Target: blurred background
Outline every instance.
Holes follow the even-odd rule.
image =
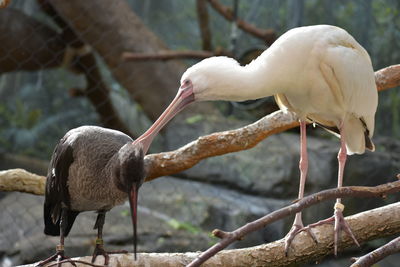
[[[200,50],[231,55],[245,65],[288,29],[304,25],[331,24],[344,28],[358,40],[370,54],[375,71],[400,62],[400,2],[396,0],[249,0],[191,1],[183,0],[158,1],[152,0],[100,1],[34,1],[12,0],[6,8],[0,10],[0,169],[22,168],[40,175],[46,175],[48,162],[56,143],[69,129],[83,125],[98,125],[118,129],[137,138],[174,98],[182,72],[199,58],[159,61],[123,60],[123,52],[152,54],[169,49],[176,51]],[[180,252],[204,250],[217,241],[208,234],[215,228],[231,230],[288,204],[297,197],[299,148],[298,128],[268,138],[251,150],[207,159],[187,171],[146,183],[141,190],[139,202],[139,252]],[[42,209],[43,197],[20,193],[0,193],[0,266],[10,266],[37,261],[52,254],[59,239],[43,235]],[[219,102],[213,103],[197,103],[177,116],[153,143],[150,152],[154,153],[176,149],[202,135],[240,127],[253,122],[277,109],[272,98],[240,103]],[[400,165],[400,90],[395,88],[380,93],[374,140],[377,152],[350,157],[346,166],[344,185],[375,185],[394,180]],[[306,194],[336,186],[338,140],[320,129],[310,127],[308,146],[310,163]],[[127,204],[114,209],[107,215],[104,231],[106,248],[132,250],[132,229]],[[93,229],[96,214],[90,212],[79,215],[66,242],[66,255],[71,256],[91,254],[96,233]],[[272,225],[234,244],[231,248],[252,246],[282,238],[290,228],[293,217]],[[319,266],[348,266],[350,256],[362,255],[386,242],[383,238],[343,252],[338,259],[325,259]],[[399,199],[390,196],[385,199],[344,200],[347,215],[394,202]],[[229,17],[243,20],[262,32],[262,37],[238,29],[235,23],[223,17],[209,1],[229,8]],[[306,224],[331,216],[333,201],[308,209],[303,216]],[[395,266],[400,256],[391,256],[380,266]]]

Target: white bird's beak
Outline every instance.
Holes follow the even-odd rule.
[[[147,131],[134,141],[134,143],[142,142],[144,154],[146,154],[154,138],[163,127],[178,113],[195,100],[193,90],[192,84],[188,84],[190,85],[184,87],[180,87],[177,94],[171,103],[154,123]]]

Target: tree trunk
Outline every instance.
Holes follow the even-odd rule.
[[[60,0],[50,0],[58,13],[68,22],[70,26],[81,39],[92,46],[103,58],[116,79],[130,94],[133,99],[141,105],[145,113],[152,119],[157,118],[177,93],[180,77],[184,70],[184,66],[177,62],[162,62],[158,61],[148,62],[130,62],[124,61],[120,58],[124,52],[140,52],[149,53],[167,49],[166,45],[153,33],[148,29],[134,13],[128,4],[124,1],[90,0],[83,1],[77,0],[64,1]],[[216,110],[209,104],[195,105],[195,109],[201,109],[203,113]]]

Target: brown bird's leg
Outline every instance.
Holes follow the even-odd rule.
[[[298,199],[302,199],[304,195],[304,189],[307,175],[308,167],[307,143],[306,136],[306,122],[302,120],[300,122],[300,160],[299,164],[300,174],[300,179],[299,192]],[[294,238],[299,232],[303,231],[307,231],[316,243],[316,238],[309,228],[305,228],[302,221],[302,216],[300,211],[295,215],[295,219],[291,229],[285,238],[285,253],[287,256],[290,245]]]
[[[334,206],[334,215],[331,217],[313,224],[311,224],[307,227],[314,227],[322,224],[329,223],[334,223],[334,255],[337,255],[338,245],[339,241],[339,237],[341,230],[344,230],[352,239],[354,243],[358,246],[360,246],[357,240],[351,230],[348,224],[345,220],[343,214],[344,206],[341,202],[341,198],[338,198]],[[338,172],[338,188],[342,187],[343,181],[343,177],[344,169],[347,157],[347,151],[345,143],[344,133],[344,129],[342,126],[340,130],[341,140],[341,147],[337,156],[339,165]]]
[[[105,222],[105,211],[99,211],[98,214],[95,224],[94,229],[98,229],[98,234],[97,236],[96,243],[92,258],[92,263],[94,263],[98,255],[103,255],[105,259],[104,264],[104,265],[108,265],[109,261],[109,254],[128,253],[128,252],[124,250],[116,251],[108,251],[108,252],[104,250],[104,244],[102,236],[103,226]]]
[[[67,224],[67,211],[63,208],[61,212],[60,223],[60,244],[56,246],[56,253],[48,258],[36,264],[35,266],[43,266],[55,260],[58,267],[60,267],[62,263],[66,262],[70,262],[73,266],[77,266],[76,265],[73,260],[72,260],[64,255],[64,241],[65,231]]]

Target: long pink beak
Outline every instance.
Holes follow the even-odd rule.
[[[131,210],[131,215],[133,227],[133,236],[134,254],[134,258],[136,261],[137,257],[137,204],[138,192],[139,186],[135,183],[133,185],[129,194],[129,202]]]
[[[195,100],[192,86],[191,84],[185,88],[180,87],[177,94],[173,100],[167,108],[147,131],[134,141],[134,143],[141,142],[143,146],[143,150],[144,154],[146,154],[154,138],[158,133],[174,116],[191,103]]]

